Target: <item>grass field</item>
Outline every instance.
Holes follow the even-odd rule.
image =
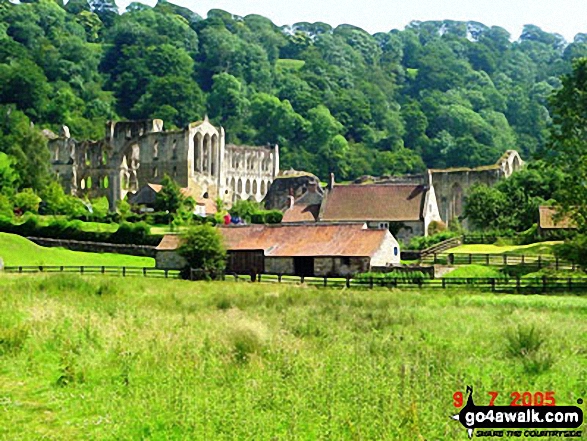
[[[0,233],[0,258],[3,259],[6,266],[61,265],[67,266],[72,265],[118,266],[155,267],[155,261],[153,258],[124,255],[119,254],[97,253],[77,252],[59,248],[51,248],[39,246],[20,236],[6,233]]]
[[[553,246],[554,246],[563,242],[552,241],[525,245],[497,245],[479,244],[463,245],[455,248],[451,248],[448,252],[453,253],[482,254],[504,254],[502,253],[517,255],[526,254],[524,255],[553,254]]]
[[[465,292],[427,293],[380,290],[362,292],[244,283],[201,283],[139,279],[129,280],[68,275],[16,276],[0,275],[0,439],[21,440],[39,439],[182,440],[245,439],[249,440],[318,439],[467,440],[465,429],[448,417],[456,412],[451,400],[454,392],[471,385],[475,388],[477,405],[489,403],[489,391],[501,392],[495,404],[509,404],[511,391],[554,391],[558,403],[570,405],[587,396],[587,299],[570,296],[555,297],[474,295]]]

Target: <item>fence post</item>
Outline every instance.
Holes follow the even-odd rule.
[[[469,253],[469,264],[472,264],[472,255],[473,254]]]
[[[572,279],[570,276],[568,279],[568,287],[569,291],[572,291]]]
[[[434,264],[437,264],[437,254],[435,251],[434,256]]]
[[[545,277],[544,275],[542,278],[542,292],[545,293],[546,293],[547,279],[546,275]]]
[[[519,274],[517,277],[516,275],[516,292],[519,293],[520,293],[521,287],[521,282]]]
[[[124,266],[123,265],[122,272],[123,277],[127,276],[126,275],[126,267]]]
[[[489,266],[490,260],[490,255],[488,254],[486,254],[486,265]]]
[[[101,269],[101,273],[104,274],[105,272],[105,266],[102,266]]]
[[[22,273],[22,269],[23,271],[22,266],[17,267],[19,268],[19,273]]]
[[[324,282],[323,280],[324,286],[325,287],[327,287],[327,276],[324,276]]]
[[[373,277],[370,277],[370,289],[373,289]]]
[[[43,272],[43,266],[39,266],[39,271],[42,272]]]
[[[260,283],[261,283],[261,279],[262,273],[260,273],[258,274],[258,278],[257,282]]]
[[[446,289],[446,278],[442,278],[442,288],[445,289]]]
[[[80,266],[80,274],[84,274],[84,266]]]
[[[147,272],[147,268],[145,267],[143,267],[143,276],[146,276]]]
[[[165,278],[168,278],[169,270],[167,269],[164,270],[165,276]]]
[[[559,268],[559,259],[560,258],[556,257],[555,264],[556,269],[558,272]]]
[[[64,266],[62,266],[64,265],[60,266],[60,272],[63,272],[64,270]]]
[[[542,259],[540,254],[538,257],[538,268],[539,270],[542,269]]]
[[[350,276],[347,276],[346,279],[346,287],[349,288],[350,288]]]
[[[303,276],[300,276],[300,283],[303,284],[304,284],[305,276],[301,275]]]
[[[278,282],[281,283],[282,281],[282,274],[278,274]]]
[[[507,254],[503,254],[503,260],[504,266],[507,266]]]
[[[524,264],[525,264],[525,256],[523,253],[521,257],[522,257],[521,263]]]

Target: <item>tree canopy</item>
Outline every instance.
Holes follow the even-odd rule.
[[[225,126],[228,142],[251,144],[278,143],[282,148],[282,168],[304,169],[325,178],[332,170],[343,180],[366,174],[399,174],[421,172],[425,167],[476,166],[494,162],[508,149],[516,148],[526,159],[545,149],[551,119],[548,95],[561,87],[560,75],[571,72],[572,61],[587,54],[587,39],[580,35],[571,43],[529,24],[515,42],[506,30],[473,22],[439,21],[413,22],[404,29],[372,35],[355,26],[343,25],[334,28],[324,23],[301,23],[280,27],[258,14],[241,17],[216,9],[205,18],[187,9],[160,0],[154,8],[134,2],[120,15],[113,0],[70,0],[66,5],[50,0],[0,4],[0,151],[18,161],[18,187],[46,185],[46,159],[40,128],[56,130],[65,123],[75,139],[101,139],[106,119],[163,118],[168,128],[181,127],[208,114],[214,123]]]

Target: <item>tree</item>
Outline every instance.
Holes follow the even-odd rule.
[[[183,195],[179,186],[173,179],[166,174],[161,181],[162,188],[159,193],[157,193],[155,200],[155,209],[162,212],[166,211],[173,214],[179,212],[186,202],[187,198]]]
[[[190,268],[201,269],[208,272],[215,272],[224,270],[226,263],[226,251],[220,234],[216,228],[208,224],[203,224],[190,227],[181,235],[182,244],[179,249],[179,253],[186,259]]]
[[[505,195],[497,189],[482,184],[473,187],[470,192],[467,198],[467,202],[465,206],[464,217],[470,220],[477,228],[484,229],[500,229],[503,225],[503,211],[507,201]]]
[[[13,193],[15,189],[18,178],[18,173],[14,170],[15,160],[11,157],[4,153],[0,152],[0,193],[7,195]]]
[[[580,58],[573,63],[573,72],[563,77],[562,82],[563,86],[551,99],[553,122],[551,130],[551,139],[548,146],[550,155],[555,163],[565,174],[564,182],[559,194],[558,201],[564,211],[572,216],[578,225],[580,232],[587,233],[587,102],[585,98],[587,94],[587,58]]]

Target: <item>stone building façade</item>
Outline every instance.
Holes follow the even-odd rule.
[[[223,128],[214,127],[206,118],[179,130],[163,131],[163,120],[124,121],[107,123],[105,138],[98,141],[77,141],[70,137],[67,127],[63,128],[60,136],[49,136],[52,168],[67,193],[79,196],[99,197],[107,196],[113,209],[115,203],[150,183],[157,184],[166,173],[182,187],[189,188],[199,197],[212,199],[221,198],[228,204],[241,199],[263,200],[271,184],[279,172],[279,146],[261,147],[238,146],[225,143],[225,133]]]

